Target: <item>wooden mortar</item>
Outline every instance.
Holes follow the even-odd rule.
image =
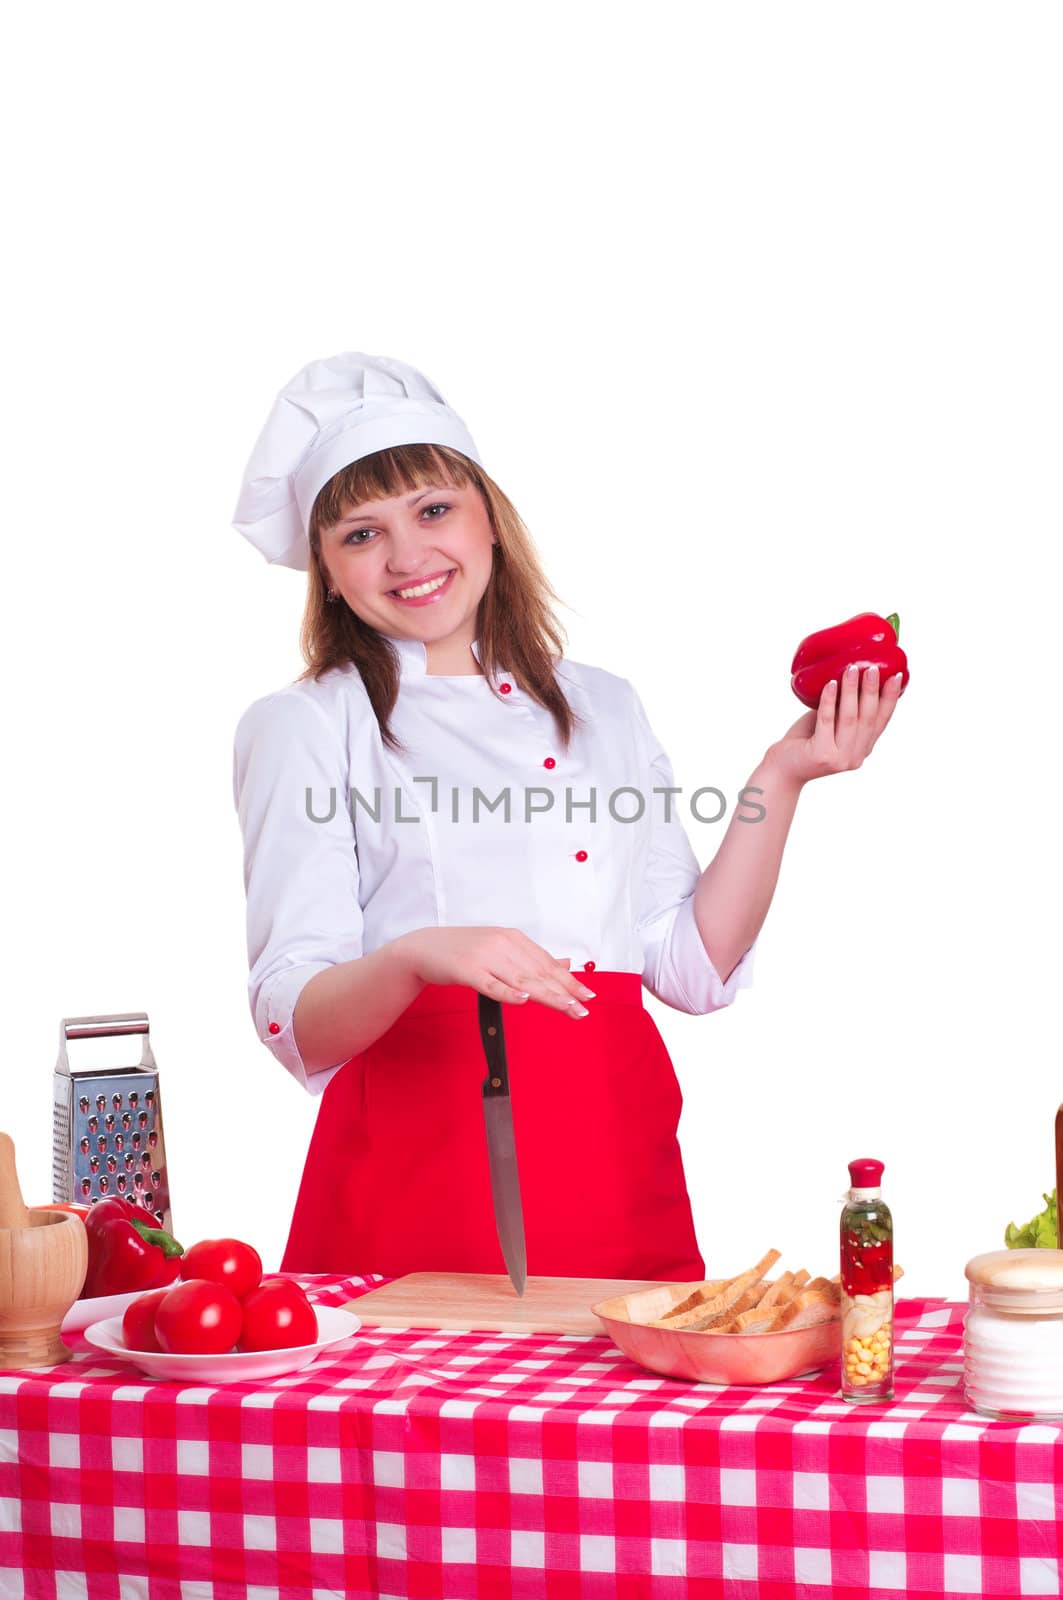
[[[88,1262],[88,1241],[84,1222],[77,1214],[25,1207],[17,1176],[13,1142],[7,1134],[0,1132],[0,1370],[58,1364],[69,1359],[70,1352],[59,1336],[61,1321],[84,1287]]]

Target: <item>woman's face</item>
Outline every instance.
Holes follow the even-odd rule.
[[[484,500],[474,484],[460,489],[441,482],[438,486],[351,507],[340,521],[321,533],[321,557],[332,586],[361,619],[383,634],[437,643],[459,635],[468,644],[475,638],[476,612],[492,572],[493,530]],[[427,585],[429,593],[408,594]]]

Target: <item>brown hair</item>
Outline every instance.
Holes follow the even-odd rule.
[[[544,574],[525,524],[498,485],[471,459],[448,447],[412,443],[381,450],[350,464],[332,477],[317,494],[311,513],[308,532],[311,556],[300,644],[307,668],[296,681],[321,678],[328,671],[352,662],[363,679],[386,747],[403,748],[388,724],[399,690],[400,664],[395,646],[342,602],[327,603],[328,583],[321,564],[321,533],[339,521],[352,506],[443,483],[459,488],[475,485],[483,499],[498,543],[492,547],[493,569],[476,618],[483,672],[509,671],[523,690],[553,715],[562,749],[567,750],[574,728],[582,719],[571,708],[553,672],[566,637],[549,603],[558,598]]]

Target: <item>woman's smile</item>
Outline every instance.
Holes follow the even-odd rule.
[[[449,591],[456,568],[448,568],[440,571],[413,584],[405,585],[398,589],[387,591],[387,596],[401,605],[424,605],[437,600]]]

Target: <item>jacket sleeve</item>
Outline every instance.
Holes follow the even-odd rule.
[[[346,754],[339,733],[331,727],[323,710],[306,696],[282,690],[254,703],[241,717],[234,738],[233,793],[243,837],[250,1009],[260,1039],[309,1094],[319,1096],[343,1063],[308,1075],[296,1044],[292,1019],[297,997],[310,978],[331,965],[355,959],[363,953],[363,916],[359,901],[359,876],[354,829],[347,805],[348,783]]]
[[[694,892],[702,872],[680,818],[683,797],[652,792],[676,787],[671,762],[652,730],[640,698],[631,687],[635,718],[643,752],[642,772],[649,774],[646,789],[646,812],[650,819],[650,841],[643,881],[640,888],[636,928],[644,956],[643,985],[660,1000],[678,1010],[693,1014],[705,1014],[731,1004],[739,989],[751,986],[755,939],[724,983],[705,949],[694,915]]]

